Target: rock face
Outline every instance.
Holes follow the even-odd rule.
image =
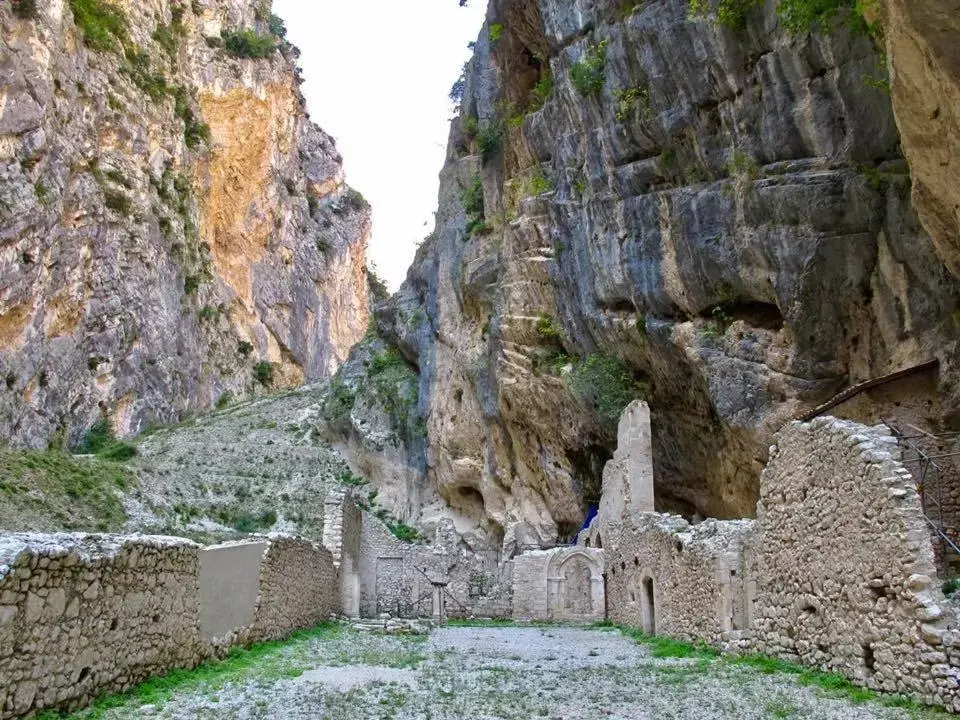
[[[423,245],[400,293],[375,311],[380,337],[358,349],[340,379],[363,392],[384,341],[397,349],[420,378],[415,404],[428,442],[395,432],[367,402],[345,402],[353,464],[378,467],[377,483],[399,497],[414,483],[419,502],[397,501],[398,510],[427,523],[449,514],[479,542],[499,544],[508,552],[571,538],[599,498],[601,469],[615,446],[616,418],[629,401],[642,396],[651,404],[657,510],[723,518],[754,515],[760,474],[773,433],[787,420],[851,384],[938,357],[946,369],[958,288],[910,206],[910,183],[888,94],[865,78],[882,76],[883,62],[869,36],[850,33],[840,21],[828,31],[795,35],[780,26],[774,2],[749,13],[741,30],[725,27],[712,16],[692,17],[688,1],[558,3],[548,0],[494,0],[466,75],[461,117],[454,121],[441,184],[437,231]]]
[[[895,110],[905,152],[912,169],[914,202],[923,224],[934,240],[938,251],[954,274],[960,274],[960,138],[960,49],[957,45],[957,37],[960,32],[960,3],[956,0],[935,0],[919,3],[902,0],[887,0],[883,20],[892,71],[891,84]]]
[[[102,413],[110,415],[119,433],[137,432],[149,423],[175,421],[185,412],[209,407],[225,393],[246,394],[263,383],[282,386],[330,376],[365,330],[368,315],[365,258],[370,219],[367,203],[344,184],[341,161],[331,138],[309,121],[300,92],[295,49],[280,39],[282,29],[265,4],[251,0],[123,2],[7,2],[0,10],[0,74],[4,91],[0,108],[0,393],[0,435],[19,445],[42,446],[59,434],[74,442]]]

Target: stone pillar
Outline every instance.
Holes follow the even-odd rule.
[[[627,513],[654,512],[654,485],[650,412],[648,403],[638,400],[630,404],[621,415],[618,431],[618,445],[613,458],[607,464],[604,469],[601,501],[598,515],[601,521],[601,534],[609,522],[619,522]]]
[[[343,510],[346,497],[344,493],[337,491],[331,491],[324,499],[324,520],[322,545],[328,549],[332,554],[335,566],[339,568],[341,563],[343,546]]]

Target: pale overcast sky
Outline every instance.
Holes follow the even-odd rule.
[[[301,49],[305,81],[303,88],[312,119],[337,140],[337,146],[344,159],[348,183],[363,193],[374,209],[374,226],[369,258],[393,291],[404,278],[417,244],[432,230],[437,201],[438,176],[443,160],[452,107],[447,93],[471,54],[466,45],[477,38],[484,17],[486,0],[472,0],[469,7],[461,8],[455,0],[274,0],[274,11],[286,20],[289,40]]]

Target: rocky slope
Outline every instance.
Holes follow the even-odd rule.
[[[157,0],[108,4],[102,0],[15,0],[0,7],[0,78],[0,397],[0,436],[16,445],[42,447],[55,438],[75,442],[100,415],[109,415],[120,434],[135,433],[151,423],[178,421],[184,413],[209,407],[227,393],[248,394],[263,386],[281,387],[330,376],[366,329],[368,312],[365,253],[371,215],[363,198],[344,184],[341,160],[331,139],[307,119],[294,49],[281,39],[282,25],[259,0]]]
[[[787,23],[775,4],[728,1],[698,15],[687,0],[560,2],[549,0],[493,0],[466,76],[461,115],[453,124],[441,185],[437,231],[423,245],[401,291],[376,311],[378,333],[354,352],[328,397],[331,433],[348,439],[353,466],[369,474],[400,515],[427,523],[451,514],[467,537],[511,550],[570,538],[598,500],[601,469],[615,444],[616,415],[633,397],[647,397],[653,409],[657,507],[691,516],[748,517],[755,511],[759,475],[773,433],[783,422],[859,381],[939,357],[945,406],[950,407],[959,287],[911,207],[911,175],[902,155],[876,32],[851,31],[844,15]]]

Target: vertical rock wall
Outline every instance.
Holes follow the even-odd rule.
[[[283,34],[266,4],[251,0],[90,3],[94,17],[78,23],[70,1],[38,2],[34,16],[23,16],[11,2],[0,8],[0,383],[0,435],[18,445],[41,447],[56,437],[74,441],[102,414],[110,417],[121,434],[137,432],[149,424],[176,421],[186,412],[208,408],[225,393],[249,394],[266,383],[278,387],[331,375],[368,324],[365,255],[371,217],[365,201],[344,184],[341,160],[332,139],[309,121],[301,92],[296,49],[272,33]],[[251,49],[229,50],[223,37],[246,30],[275,49],[258,58]]]
[[[420,385],[413,407],[427,440],[391,431],[373,401],[352,404],[346,430],[355,465],[373,468],[401,516],[430,524],[451,516],[471,543],[500,546],[508,553],[573,538],[600,495],[600,471],[614,449],[617,417],[627,402],[642,396],[651,404],[657,508],[691,517],[752,517],[771,436],[782,424],[849,385],[938,357],[949,375],[959,286],[910,206],[910,173],[902,154],[889,94],[869,79],[883,76],[884,60],[871,36],[849,32],[842,21],[796,35],[782,26],[772,1],[747,13],[742,29],[721,26],[713,15],[691,16],[689,1],[559,3],[546,0],[495,0],[467,70],[461,112],[451,129],[436,231],[424,242],[400,292],[375,312],[381,339],[401,352]],[[360,349],[342,379],[353,389],[370,379],[370,345]],[[951,417],[949,407],[931,423]]]

